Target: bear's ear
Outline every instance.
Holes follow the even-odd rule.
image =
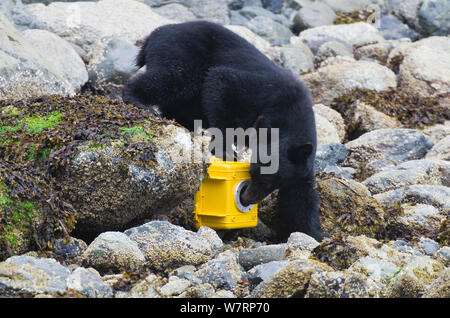
[[[288,156],[289,160],[296,164],[302,162],[312,153],[313,149],[313,145],[310,143],[300,145],[291,147],[288,151]]]

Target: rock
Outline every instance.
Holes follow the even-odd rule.
[[[399,67],[399,75],[401,78],[401,87],[404,92],[413,96],[422,97],[434,97],[439,98],[441,105],[450,105],[450,66],[443,61],[450,60],[450,38],[446,37],[431,37],[413,43],[403,51],[401,49],[392,51],[389,57],[390,61],[400,60],[402,61]]]
[[[450,20],[449,16],[450,6],[449,2],[445,0],[424,0],[422,4],[418,13],[419,23],[422,33],[427,36],[434,35],[438,35],[447,36],[450,32]]]
[[[432,140],[435,144],[439,142],[441,140],[448,136],[450,136],[450,121],[445,121],[444,124],[437,124],[425,127],[423,130],[423,133]]]
[[[222,241],[216,232],[216,231],[206,226],[202,226],[198,229],[197,234],[204,238],[211,246],[216,255],[223,251],[223,245],[224,245]]]
[[[72,85],[73,91],[78,92],[81,88],[88,80],[88,74],[84,63],[70,43],[49,31],[33,29],[34,30],[25,30],[23,34],[26,40],[31,43],[37,52],[56,70],[58,75]]]
[[[248,280],[250,284],[250,289],[252,290],[258,285],[273,275],[279,270],[286,267],[290,261],[286,260],[280,261],[273,261],[266,263],[261,264],[256,266],[247,271],[248,276]]]
[[[360,100],[357,100],[344,110],[343,117],[345,118],[348,138],[353,139],[363,134],[377,129],[394,128],[399,128],[403,126],[395,117],[389,116]]]
[[[70,270],[53,259],[38,258],[29,256],[12,256],[0,264],[0,295],[11,297],[31,297],[39,295],[62,295],[66,292],[67,283],[66,281],[70,274]]]
[[[324,171],[328,166],[334,166],[342,163],[345,159],[348,153],[347,148],[341,144],[337,143],[335,144],[319,145],[317,149],[316,154],[314,165],[314,169],[316,173]]]
[[[113,293],[112,289],[103,282],[100,276],[96,271],[80,267],[73,271],[67,279],[67,288],[69,293],[74,293],[78,296],[92,298],[109,298],[113,297]]]
[[[264,17],[274,21],[275,22],[283,25],[287,27],[291,26],[290,25],[290,22],[283,15],[275,14],[272,12],[259,6],[245,6],[239,11],[240,15],[244,17],[248,20],[251,20],[256,17]]]
[[[336,25],[328,25],[320,26],[308,29],[301,32],[298,37],[294,37],[291,41],[295,44],[297,41],[306,43],[315,54],[320,46],[325,43],[331,41],[336,41],[343,42],[352,47],[365,45],[371,43],[383,42],[384,39],[380,32],[373,26],[364,22],[357,22],[359,23]]]
[[[343,285],[345,280],[345,274],[342,272],[321,272],[317,273],[314,273],[311,277],[307,291],[304,298],[341,298],[342,294]]]
[[[386,169],[396,166],[396,162],[391,160],[385,159],[382,159],[378,160],[373,160],[362,166],[360,170],[359,179],[364,180],[375,174],[380,172]]]
[[[136,57],[140,49],[135,45],[121,39],[112,37],[113,38],[105,38],[100,41],[102,49],[99,50],[100,53],[95,55],[90,58],[90,62],[88,67],[89,71],[89,85],[97,92],[99,92],[103,95],[121,96],[123,87],[127,82],[136,72],[138,70],[136,64]]]
[[[425,157],[427,159],[432,159],[445,160],[449,161],[450,159],[450,135],[438,141],[427,153]]]
[[[375,298],[379,297],[379,293],[380,287],[370,278],[363,274],[351,271],[345,274],[345,279],[344,283],[342,287],[342,298]]]
[[[261,16],[256,16],[247,22],[245,26],[255,33],[262,37],[268,41],[273,45],[281,45],[289,43],[290,38],[293,34],[287,27],[267,17]]]
[[[234,25],[229,25],[225,27],[227,28],[240,36],[249,42],[268,57],[273,60],[280,59],[278,50],[274,50],[271,46],[270,43],[255,33],[244,26]]]
[[[112,142],[110,146],[100,147],[93,147],[91,143],[84,143],[78,147],[76,154],[67,169],[59,175],[58,179],[66,188],[67,200],[73,204],[77,211],[77,226],[75,233],[80,237],[94,237],[105,231],[124,230],[132,223],[157,214],[169,214],[171,210],[188,197],[193,197],[198,190],[204,174],[202,160],[196,160],[192,155],[201,149],[201,144],[194,142],[192,135],[183,128],[168,123],[160,125],[148,120],[144,125],[131,128],[131,144],[142,143],[151,138],[152,145],[153,163],[145,165],[140,161],[135,162],[120,146],[120,141]],[[150,159],[144,159],[144,163]]]
[[[178,295],[182,293],[188,289],[191,285],[190,281],[185,279],[181,279],[176,276],[170,276],[168,281],[165,285],[160,288],[159,292],[160,292],[162,296],[167,297]]]
[[[394,233],[391,235],[412,236],[422,235],[429,236],[435,236],[440,230],[440,224],[446,218],[434,207],[427,204],[406,203],[401,205],[402,213],[394,219],[390,221],[389,232]]]
[[[421,132],[413,129],[380,129],[365,133],[360,137],[345,144],[349,151],[349,154],[343,164],[345,166],[350,166],[359,170],[362,162],[370,162],[374,160],[388,160],[400,163],[405,161],[419,159],[423,158],[426,153],[433,145],[432,141]]]
[[[130,298],[161,298],[161,296],[157,291],[160,287],[160,282],[158,277],[154,274],[149,274],[146,278],[134,285],[130,291],[126,296]]]
[[[247,249],[242,249],[239,253],[238,260],[239,258],[239,264],[248,269],[260,264],[267,263],[273,261],[277,261],[284,260],[286,256],[286,246],[283,244],[278,244],[274,245],[267,245],[255,248]]]
[[[195,285],[191,287],[186,291],[179,296],[181,298],[212,298],[215,293],[214,287],[209,284],[206,283],[204,284]]]
[[[396,16],[389,14],[387,15],[382,15],[378,21],[379,25],[378,29],[382,35],[386,40],[394,40],[404,38],[409,38],[413,41],[417,39],[418,35],[415,31],[411,29],[405,24],[403,24]]]
[[[333,109],[322,104],[314,104],[313,107],[314,113],[323,117],[326,119],[333,125],[337,132],[340,141],[343,141],[345,136],[345,125],[344,120],[339,112],[338,112]]]
[[[251,294],[251,297],[262,298],[272,298],[303,297],[306,293],[310,279],[312,274],[325,271],[331,271],[330,267],[322,263],[312,260],[293,260],[284,267],[275,272],[274,274],[265,280],[254,289]]]
[[[249,7],[247,6],[254,7],[262,7],[262,3],[261,0],[229,0],[228,7],[231,11],[243,9],[241,8],[245,7]]]
[[[324,25],[332,25],[336,15],[332,9],[324,3],[319,2],[315,2],[310,5],[302,7],[297,13],[294,17],[292,29],[297,34],[302,31],[306,29],[312,28]]]
[[[54,33],[71,42],[80,46],[84,49],[89,52],[92,44],[104,37],[115,37],[133,43],[144,38],[152,31],[162,25],[171,23],[172,21],[153,12],[151,8],[144,4],[137,1],[127,0],[102,0],[94,2],[81,2],[74,3],[54,2],[46,6],[40,3],[28,5],[27,7],[36,20],[41,23],[45,29]],[[105,20],[103,17],[109,17]]]
[[[443,272],[427,289],[425,293],[422,297],[425,298],[450,298],[450,269],[446,268]]]
[[[342,42],[336,41],[329,41],[322,44],[318,49],[314,59],[314,64],[318,69],[321,65],[321,63],[331,57],[344,56],[353,58],[352,47]]]
[[[316,126],[317,134],[317,141],[319,145],[330,144],[340,143],[341,141],[339,137],[338,133],[335,127],[326,119],[320,115],[319,116],[316,112],[315,117]]]
[[[384,205],[389,205],[394,202],[405,203],[418,203],[430,205],[444,212],[449,211],[450,207],[450,188],[445,186],[435,185],[417,184],[397,189],[374,195],[374,197]]]
[[[122,271],[131,272],[135,272],[141,270],[145,263],[145,258],[135,242],[131,240],[128,236],[120,232],[104,232],[97,237],[88,247],[81,257],[80,262],[87,267],[91,266],[102,272],[107,272],[112,271],[117,273]]]
[[[226,251],[215,258],[200,266],[195,275],[203,282],[212,285],[216,290],[220,289],[224,289],[235,293],[239,293],[239,288],[238,284],[244,277],[244,273],[241,269],[238,263],[237,256],[233,253],[229,251]]]
[[[261,0],[263,7],[268,10],[272,12],[277,14],[281,13],[285,1],[283,0]]]
[[[158,14],[169,19],[182,23],[182,22],[186,22],[190,21],[197,20],[197,17],[184,5],[180,3],[168,3],[168,4],[153,8],[153,11]]]
[[[349,269],[366,275],[376,282],[378,282],[383,285],[389,282],[390,279],[399,271],[399,267],[387,260],[386,260],[368,256],[361,258],[353,264]]]
[[[450,163],[442,160],[414,160],[405,162],[393,167],[384,169],[384,170],[370,177],[362,182],[369,189],[372,194],[377,194],[409,185],[416,184],[428,184],[449,186],[450,182],[448,172],[450,169]]]
[[[67,259],[73,258],[81,255],[87,248],[87,244],[83,241],[80,239],[75,238],[71,238],[70,241],[66,242],[62,239],[57,239],[55,243],[55,254],[64,258]]]
[[[179,226],[173,225],[165,221],[153,221],[143,225],[129,229],[124,232],[132,241],[136,242],[139,248],[144,255],[150,267],[160,271],[185,265],[198,265],[208,261],[215,256],[216,253],[210,243],[203,238],[200,234],[189,231]]]
[[[206,20],[220,24],[225,25],[230,23],[228,11],[227,0],[219,0],[215,1],[203,0],[191,0],[188,2],[182,1],[183,4],[187,3],[187,5],[194,15],[199,19]]]
[[[447,268],[449,266],[450,262],[450,247],[446,246],[445,246],[443,247],[442,247],[437,251],[435,255],[437,260],[444,264]]]
[[[312,53],[306,45],[298,44],[294,46],[291,45],[278,48],[283,66],[289,70],[295,75],[297,76],[303,73],[314,69],[313,61],[314,57]]]
[[[387,297],[406,297],[417,298],[422,296],[426,291],[428,286],[432,284],[444,271],[444,266],[438,262],[426,256],[421,256],[415,258],[399,271],[389,282],[389,284],[384,292]]]
[[[369,237],[377,237],[383,234],[386,224],[385,213],[378,201],[372,197],[369,191],[364,185],[353,180],[345,180],[334,178],[330,178],[316,182],[320,197],[321,226],[324,232],[330,235],[341,234],[345,233],[352,235],[365,235]]]
[[[323,2],[329,6],[336,12],[350,12],[354,10],[366,9],[371,3],[371,1],[369,0],[324,0]]]
[[[386,90],[391,87],[396,87],[397,83],[395,74],[391,70],[386,67],[373,62],[363,61],[355,61],[347,59],[338,59],[339,63],[335,63],[326,65],[313,72],[301,76],[302,80],[310,90],[313,98],[314,103],[319,103],[329,105],[334,98],[347,94],[354,89],[358,88],[381,91]]]
[[[0,100],[9,98],[18,99],[51,94],[73,95],[75,93],[72,85],[60,76],[59,70],[52,65],[53,61],[49,62],[42,57],[39,53],[11,23],[0,13],[0,27],[2,31],[0,35]]]
[[[416,29],[419,27],[418,22],[418,15],[419,7],[422,1],[423,0],[412,0],[408,1],[398,0],[384,0],[384,6],[382,6],[383,14],[391,13],[392,14],[399,17],[408,24],[411,28]]]
[[[313,249],[319,245],[319,242],[318,242],[313,238],[304,233],[298,232],[293,232],[289,237],[287,243],[287,248],[290,249],[296,249],[312,251]]]
[[[389,57],[390,52],[398,45],[406,44],[407,45],[411,43],[410,39],[403,38],[399,40],[390,40],[382,42],[367,45],[356,48],[354,52],[354,56],[357,60],[364,59],[369,59],[377,61],[382,65],[386,65]]]
[[[436,242],[428,238],[422,237],[419,240],[418,245],[424,253],[426,255],[433,256],[435,252],[439,249],[439,243]]]

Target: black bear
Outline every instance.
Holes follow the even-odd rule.
[[[318,213],[319,205],[319,198],[314,186],[315,182],[313,168],[317,142],[314,116],[311,98],[308,90],[293,74],[277,65],[244,39],[231,31],[219,25],[203,21],[196,21],[178,24],[166,25],[153,31],[146,39],[137,57],[137,67],[146,66],[146,71],[132,79],[125,87],[123,93],[123,101],[145,109],[150,105],[158,105],[163,116],[175,120],[192,131],[195,118],[203,121],[204,128],[215,127],[220,129],[240,127],[244,129],[250,127],[279,128],[279,170],[273,174],[261,174],[262,162],[252,163],[250,168],[251,182],[242,194],[241,199],[244,204],[257,203],[277,188],[279,191],[279,211],[283,224],[284,237],[294,231],[301,231],[321,241],[324,236],[321,230]]]

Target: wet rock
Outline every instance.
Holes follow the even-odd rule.
[[[436,242],[430,239],[423,237],[422,236],[419,240],[419,241],[417,244],[419,247],[424,253],[425,254],[431,256],[439,249],[439,243]]]
[[[396,87],[397,83],[395,74],[388,68],[373,62],[363,61],[356,61],[342,58],[335,60],[340,62],[322,65],[317,71],[300,76],[302,80],[310,90],[313,98],[314,103],[319,103],[329,105],[334,98],[344,95],[357,88],[370,89],[381,91],[386,90],[391,87]]]
[[[102,272],[107,272],[111,271],[116,272],[120,272],[124,271],[129,272],[138,271],[143,268],[145,262],[145,258],[135,242],[131,240],[128,236],[120,232],[104,232],[97,237],[89,246],[80,258],[80,262],[86,267],[91,266]]]
[[[284,260],[286,256],[286,246],[283,244],[279,244],[275,245],[267,245],[255,248],[249,249],[242,249],[239,253],[239,257],[238,255],[239,262],[244,268],[248,269],[257,265],[273,261],[277,261]]]
[[[349,269],[358,272],[365,274],[369,277],[376,282],[378,282],[382,285],[384,285],[398,272],[400,268],[391,262],[387,260],[367,256],[362,258],[361,258],[353,264]]]
[[[320,46],[325,43],[331,41],[336,41],[343,42],[352,47],[365,45],[371,43],[375,43],[384,41],[383,37],[377,29],[371,25],[363,22],[357,22],[359,23],[336,25],[330,25],[320,26],[308,29],[301,32],[298,37],[294,37],[292,40],[294,43],[298,41],[306,43],[315,54]]]
[[[312,275],[309,284],[305,297],[306,298],[341,298],[342,294],[343,285],[345,280],[345,274],[342,272],[320,272]]]
[[[372,194],[377,194],[383,192],[414,184],[444,185],[449,187],[450,183],[448,172],[450,168],[450,163],[442,160],[425,160],[417,160],[407,161],[393,167],[387,168],[380,172],[371,176],[362,182],[369,189]]]
[[[285,267],[280,269],[256,287],[251,293],[251,297],[269,298],[278,297],[286,298],[289,297],[302,297],[306,294],[311,275],[318,272],[331,271],[330,267],[322,263],[312,260],[293,260],[286,265]]]
[[[71,238],[69,242],[68,240],[67,242],[63,239],[57,239],[55,243],[55,254],[57,255],[68,259],[76,257],[81,255],[87,248],[87,244],[83,241],[80,239],[75,238]]]
[[[79,267],[73,271],[67,279],[67,287],[68,293],[73,293],[78,296],[92,298],[110,298],[113,296],[113,292],[111,288],[103,282],[99,274],[95,270]]]
[[[165,221],[153,221],[143,225],[129,229],[124,232],[132,241],[136,242],[139,248],[144,255],[149,267],[159,270],[164,270],[168,268],[175,268],[184,265],[198,265],[206,262],[215,256],[216,252],[209,242],[205,240],[203,236],[180,227]]]
[[[410,160],[421,159],[432,146],[433,142],[421,132],[416,129],[380,129],[363,134],[362,136],[345,144],[349,150],[349,154],[343,165],[352,167],[359,170],[362,162],[370,162],[374,160],[382,160],[384,159],[393,161],[397,163]]]
[[[450,5],[448,1],[444,0],[424,0],[422,4],[418,13],[419,23],[422,32],[426,35],[440,35],[445,36],[449,34],[450,30],[450,19],[448,13],[450,10]]]
[[[379,202],[373,198],[368,190],[364,185],[353,180],[345,180],[333,178],[317,181],[317,186],[320,197],[321,224],[324,232],[330,235],[347,233],[353,235],[366,235],[369,237],[377,237],[383,233],[386,226],[385,213]]]
[[[121,97],[123,86],[137,71],[136,62],[136,57],[139,51],[138,47],[126,41],[114,37],[112,38],[105,38],[101,39],[99,44],[97,44],[103,48],[98,50],[100,53],[95,55],[90,58],[90,62],[88,67],[89,71],[89,83],[92,89],[103,95],[108,95]]]
[[[421,297],[426,291],[428,286],[432,284],[444,271],[444,266],[438,262],[426,256],[419,257],[416,257],[398,272],[390,281],[384,293],[388,297],[410,297],[414,298]]]
[[[437,260],[444,264],[447,268],[449,266],[450,262],[450,247],[446,246],[445,246],[443,247],[442,247],[437,251],[435,255]]]
[[[6,99],[11,98],[18,99],[51,94],[73,95],[75,92],[73,86],[59,75],[58,69],[53,66],[52,63],[44,59],[39,53],[13,25],[0,13],[0,27],[2,31],[0,35],[0,54],[2,57],[0,61],[0,99]]]
[[[11,297],[32,297],[38,295],[53,295],[51,294],[62,295],[66,292],[67,280],[70,274],[69,269],[63,266],[54,259],[47,259],[28,256],[13,256],[0,264],[0,295]]]

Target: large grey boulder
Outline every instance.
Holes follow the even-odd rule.
[[[36,20],[43,24],[44,28],[89,51],[91,45],[103,37],[114,36],[133,43],[144,38],[152,31],[158,27],[172,22],[172,21],[153,12],[151,8],[143,3],[131,0],[101,0],[97,2],[53,2],[47,6],[41,3],[31,4],[26,6]]]
[[[343,42],[351,46],[358,46],[385,41],[380,32],[373,26],[364,22],[357,22],[359,23],[336,25],[324,25],[308,29],[301,32],[298,37],[293,37],[291,41],[295,43],[298,42],[305,42],[311,49],[315,53],[322,44],[331,41],[338,41]]]
[[[9,297],[32,297],[38,295],[64,295],[67,285],[67,279],[70,274],[70,270],[53,259],[38,258],[29,256],[13,256],[0,264],[0,294]]]
[[[301,8],[294,17],[292,26],[293,30],[296,34],[306,29],[312,28],[324,25],[331,25],[336,17],[336,15],[332,9],[324,3],[320,2],[315,2],[312,4]]]
[[[329,106],[334,98],[344,95],[357,88],[381,91],[386,90],[391,87],[397,87],[397,81],[396,76],[391,70],[386,67],[374,62],[364,61],[355,61],[349,58],[330,58],[318,69],[314,72],[309,73],[301,76],[302,80],[310,90],[314,103],[320,103]]]
[[[45,30],[32,29],[23,31],[23,34],[25,38],[35,49],[57,72],[60,77],[64,79],[72,85],[74,91],[79,91],[83,85],[88,81],[88,74],[84,63],[71,44],[65,40],[50,32]]]
[[[71,95],[75,94],[73,85],[65,79],[61,77],[61,72],[53,65],[53,61],[46,60],[42,56],[24,36],[0,13],[0,45],[0,99],[14,98],[18,99],[50,94],[56,94]]]

